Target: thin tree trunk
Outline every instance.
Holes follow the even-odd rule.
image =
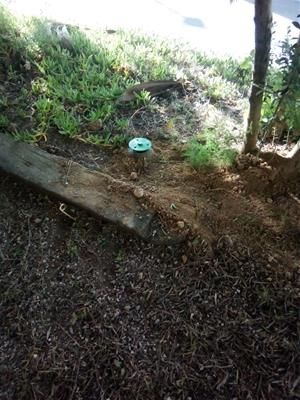
[[[268,67],[270,54],[271,41],[272,13],[272,0],[255,0],[255,54],[253,80],[250,98],[250,107],[248,119],[246,138],[245,146],[244,150],[246,153],[251,152],[255,152],[258,137],[260,129],[260,125],[261,111],[263,99],[263,95]]]

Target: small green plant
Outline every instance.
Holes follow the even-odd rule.
[[[0,115],[0,128],[7,128],[9,126],[9,122],[10,122],[7,116],[3,115]]]
[[[87,120],[90,122],[99,122],[103,123],[111,118],[115,111],[113,105],[111,104],[103,104],[103,105],[97,108],[90,111]]]
[[[8,98],[6,96],[2,95],[0,97],[0,107],[3,107],[4,108],[8,106]]]
[[[203,167],[214,167],[230,166],[234,163],[236,155],[236,151],[235,150],[223,147],[219,141],[215,138],[209,136],[200,142],[197,138],[193,138],[188,144],[186,149],[184,155],[187,161],[193,168],[197,169]]]
[[[151,97],[151,96],[150,92],[144,90],[139,93],[136,93],[136,102],[138,106],[146,106],[150,105],[153,101],[153,100]]]
[[[96,134],[89,134],[85,139],[86,142],[94,145],[99,145],[104,144],[104,139],[98,135]]]
[[[36,143],[40,138],[40,134],[38,133],[32,132],[25,130],[23,131],[17,131],[12,134],[15,140],[24,142],[29,143]]]
[[[22,108],[20,107],[18,107],[15,111],[16,116],[22,119],[25,119],[29,117],[28,112]]]
[[[129,120],[125,118],[119,118],[121,119],[117,119],[115,123],[116,129],[117,131],[122,132],[126,131],[128,128],[129,124]]]
[[[58,129],[59,133],[72,137],[73,137],[78,134],[80,126],[80,118],[72,113],[73,112],[69,112],[62,110],[60,112],[56,114],[54,118],[54,122]]]
[[[125,134],[119,134],[112,136],[110,139],[110,143],[111,143],[113,147],[121,147],[125,145],[129,142],[130,138]]]
[[[40,123],[44,125],[47,125],[48,123],[54,107],[53,105],[53,101],[52,101],[48,98],[44,96],[38,98],[34,104],[34,107],[36,111],[37,117]]]
[[[69,256],[73,258],[78,257],[79,250],[77,244],[71,240],[69,240],[69,242],[67,244],[67,252]]]

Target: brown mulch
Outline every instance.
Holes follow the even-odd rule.
[[[78,210],[66,208],[75,221],[59,212],[59,202],[41,195],[4,175],[0,175],[0,285],[1,289],[0,312],[0,399],[92,399],[165,399],[199,399],[203,400],[228,399],[296,399],[300,397],[299,320],[300,276],[297,262],[296,233],[289,232],[289,241],[280,245],[291,255],[292,263],[279,252],[281,233],[272,248],[270,238],[265,249],[245,243],[245,237],[220,235],[215,242],[213,252],[206,252],[196,240],[175,246],[159,247],[138,240],[106,223],[98,221]]]

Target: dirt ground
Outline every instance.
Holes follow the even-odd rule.
[[[300,253],[300,226],[299,183],[286,187],[272,181],[272,167],[254,159],[240,159],[237,166],[229,170],[210,170],[199,173],[186,166],[176,149],[168,143],[154,139],[155,151],[144,172],[139,174],[135,184],[148,193],[161,218],[168,219],[170,215],[184,222],[191,232],[185,243],[169,246],[159,246],[144,242],[107,223],[97,220],[67,205],[71,219],[59,211],[60,202],[41,194],[4,174],[0,175],[0,283],[1,287],[0,362],[0,399],[98,399],[114,400],[133,399],[193,400],[238,399],[296,399],[300,397],[299,365]],[[50,138],[40,146],[48,151],[66,156],[91,168],[97,168],[128,182],[135,166],[124,150],[102,151],[75,141],[62,143]]]
[[[260,159],[240,156],[235,167],[194,171],[182,159],[182,149],[189,136],[181,135],[182,131],[191,136],[193,131],[182,123],[177,140],[158,134],[167,121],[165,114],[133,118],[132,110],[127,110],[135,136],[148,136],[153,141],[154,151],[144,170],[135,176],[136,165],[125,149],[101,148],[63,137],[56,132],[47,132],[47,141],[37,144],[44,150],[101,171],[143,189],[144,195],[140,201],[148,201],[164,225],[180,222],[179,230],[186,232],[186,239],[181,243],[162,245],[145,242],[68,204],[64,215],[60,210],[62,202],[0,172],[0,400],[295,400],[300,398],[300,199],[300,181],[287,185],[274,179],[274,169]],[[19,77],[16,81],[0,86],[7,94],[9,106],[4,109],[11,123],[2,133],[32,130],[36,123],[31,97],[20,94],[22,88],[31,93],[30,77]],[[201,121],[190,106],[188,115],[185,109],[176,111],[187,119]]]

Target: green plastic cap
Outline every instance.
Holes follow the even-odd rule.
[[[135,138],[130,141],[128,146],[131,151],[136,152],[145,152],[151,150],[152,146],[152,144],[150,140],[146,138],[138,137],[140,138]]]

